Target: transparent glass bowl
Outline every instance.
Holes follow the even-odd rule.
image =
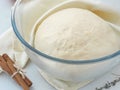
[[[31,61],[35,63],[42,73],[41,73],[50,83],[54,84],[56,83],[51,81],[47,78],[50,78],[58,80],[62,82],[65,82],[72,83],[72,85],[77,85],[76,83],[82,84],[80,83],[92,81],[98,78],[103,75],[107,72],[109,71],[118,64],[119,64],[120,60],[120,51],[118,51],[110,55],[103,57],[95,59],[89,60],[65,60],[53,57],[50,56],[45,54],[40,51],[36,50],[32,45],[30,40],[31,36],[31,32],[34,25],[37,20],[46,12],[51,8],[60,3],[68,0],[17,0],[16,4],[14,6],[12,11],[12,15],[11,20],[13,29],[17,37],[23,45],[24,49],[29,57]],[[82,3],[80,7],[83,8],[87,8],[92,5],[94,4],[90,3],[86,3],[80,2]],[[61,86],[60,88],[65,88]],[[91,7],[90,10],[92,10]],[[68,90],[70,90],[69,88]],[[49,45],[48,46],[49,48]]]

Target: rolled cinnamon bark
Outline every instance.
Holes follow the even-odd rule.
[[[14,63],[10,57],[6,54],[3,54],[2,57],[6,60],[10,62],[8,63],[12,63],[10,64],[14,65]],[[25,79],[24,77],[23,79],[28,86],[30,87],[32,84],[32,83],[25,75]],[[16,69],[15,67],[16,71],[18,70]]]
[[[23,78],[21,74],[18,72],[17,73],[17,68],[14,67],[14,63],[10,57],[6,54],[1,55],[3,56],[0,55],[0,64],[1,68],[5,71],[11,76],[14,74],[16,75],[13,76],[13,78],[19,85],[23,87],[24,90],[29,90],[29,88],[32,84],[32,83],[25,75],[25,78]],[[17,74],[15,74],[15,73],[16,73]]]

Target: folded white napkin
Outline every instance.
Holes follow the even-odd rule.
[[[20,68],[24,68],[28,60],[27,54],[25,52],[20,42],[15,35],[11,27],[10,29],[9,29],[4,33],[0,36],[0,42],[1,40],[0,47],[0,55],[2,55],[4,53],[8,54],[14,61],[15,59],[15,64],[17,64]]]

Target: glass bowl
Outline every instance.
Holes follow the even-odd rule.
[[[56,88],[58,89],[65,90],[69,90],[73,89],[74,90],[79,88],[89,83],[94,80],[98,79],[98,78],[106,73],[119,64],[120,60],[120,50],[110,55],[103,57],[95,59],[89,60],[65,60],[49,56],[38,50],[34,48],[32,44],[31,39],[33,37],[31,33],[35,23],[37,22],[37,20],[49,10],[55,6],[69,0],[17,0],[16,3],[13,8],[12,13],[11,21],[13,29],[17,37],[22,44],[24,48],[24,49],[31,61],[35,63],[41,73],[42,76],[52,85]],[[118,25],[116,14],[110,15],[109,8],[103,9],[106,8],[102,6],[95,3],[91,3],[86,1],[85,2],[81,0],[80,3],[80,8],[85,8],[90,10],[93,12],[94,12],[104,19],[108,21]],[[108,17],[105,16],[108,15]],[[101,12],[102,14],[99,13]]]

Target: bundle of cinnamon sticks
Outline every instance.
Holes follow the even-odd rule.
[[[3,54],[2,57],[0,54],[0,67],[5,71],[11,76],[12,76],[13,79],[21,86],[23,86],[21,87],[25,90],[29,90],[31,85],[32,85],[32,83],[24,74],[24,79],[22,76],[18,71],[17,73],[17,69],[18,68],[14,67],[15,62],[14,64],[13,60],[11,60],[11,59],[7,54]],[[13,75],[14,75],[14,76],[13,77]]]

